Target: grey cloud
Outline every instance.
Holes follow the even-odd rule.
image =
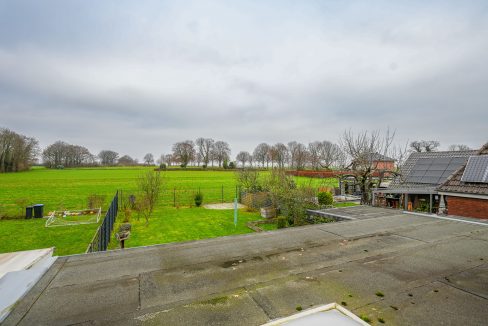
[[[488,7],[482,2],[468,2],[460,10],[454,2],[395,2],[365,3],[361,1],[309,3],[257,2],[228,3],[219,1],[180,3],[175,1],[134,3],[122,1],[87,4],[82,1],[63,1],[32,2],[4,1],[0,8],[0,125],[37,137],[43,146],[60,139],[85,145],[95,152],[108,147],[140,158],[147,152],[169,152],[172,142],[202,136],[228,140],[235,154],[241,150],[250,150],[261,141],[286,142],[292,139],[304,142],[326,139],[336,141],[344,129],[373,129],[390,127],[397,130],[398,141],[434,138],[447,147],[450,143],[465,143],[475,148],[486,140],[488,68],[485,58],[488,48]]]

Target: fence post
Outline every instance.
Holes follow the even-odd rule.
[[[174,188],[174,207],[176,207],[176,188]]]
[[[224,185],[222,185],[221,190],[221,202],[224,203]]]

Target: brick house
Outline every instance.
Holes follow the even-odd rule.
[[[440,195],[445,198],[448,215],[488,219],[488,142],[475,154],[469,157],[468,161],[449,178],[444,183],[439,186],[437,190]]]

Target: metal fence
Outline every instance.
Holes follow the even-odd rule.
[[[111,203],[102,223],[98,228],[91,242],[88,246],[86,253],[101,251],[106,251],[110,241],[111,235],[118,211],[119,201],[119,192],[118,190],[113,198]]]
[[[234,201],[234,198],[239,198],[240,191],[239,186],[225,185],[214,187],[203,187],[167,188],[162,190],[159,202],[160,205],[167,207],[190,207],[195,206],[195,195],[200,192],[203,196],[203,204],[226,203]]]

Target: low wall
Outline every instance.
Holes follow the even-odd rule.
[[[461,197],[451,196],[447,196],[448,208],[448,214],[451,215],[466,217],[471,217],[484,219],[488,219],[488,199],[481,199]]]

